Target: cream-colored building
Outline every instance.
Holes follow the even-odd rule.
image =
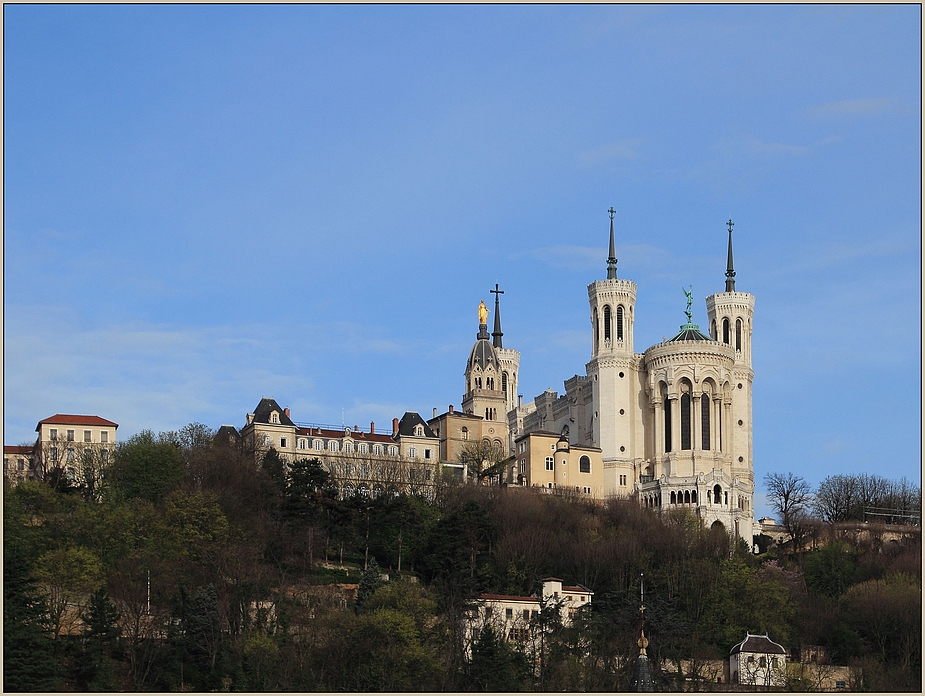
[[[637,286],[632,280],[617,278],[612,212],[606,277],[588,285],[591,360],[585,365],[585,375],[576,375],[565,382],[565,395],[548,390],[526,405],[520,404],[507,414],[514,441],[531,432],[551,432],[567,436],[570,445],[600,449],[603,466],[603,490],[604,496],[636,494],[643,505],[664,510],[686,506],[708,526],[718,524],[751,543],[753,500],[751,335],[755,297],[735,289],[732,249],[732,222],[729,226],[725,290],[705,298],[710,335],[704,335],[692,321],[691,295],[688,291],[687,320],[673,337],[636,353],[634,332]]]
[[[400,492],[431,497],[443,468],[439,464],[440,440],[418,414],[407,411],[401,419],[393,419],[392,433],[377,433],[374,421],[366,431],[355,426],[341,429],[294,423],[288,408],[281,408],[274,399],[263,397],[253,413],[247,414],[247,421],[240,434],[244,447],[260,458],[273,447],[286,463],[302,459],[318,458],[331,476],[341,495],[348,498],[356,493],[375,496],[385,492]]]
[[[539,635],[540,613],[544,608],[555,607],[559,614],[560,623],[567,626],[581,607],[591,603],[592,591],[580,585],[567,586],[559,578],[545,578],[540,596],[518,596],[482,593],[469,609],[465,626],[465,643],[468,652],[486,626],[490,625],[498,636],[512,642],[527,644]]]
[[[516,485],[541,488],[549,490],[575,492],[598,499],[603,499],[603,466],[600,449],[578,445],[570,445],[566,436],[547,432],[539,431],[523,435],[515,441],[515,461],[511,466],[509,482]],[[633,484],[625,478],[621,483],[625,488]]]
[[[33,463],[36,477],[40,478],[53,468],[60,467],[70,480],[83,482],[98,481],[102,472],[114,456],[118,424],[95,415],[57,414],[38,422],[36,429],[38,435],[33,450]]]
[[[737,684],[773,687],[784,686],[787,678],[787,651],[781,645],[770,640],[767,635],[755,635],[748,633],[745,639],[730,650],[729,669],[732,683]]]
[[[9,446],[5,445],[3,449],[4,475],[8,480],[15,484],[28,479],[34,478],[35,475],[32,463],[33,446]]]

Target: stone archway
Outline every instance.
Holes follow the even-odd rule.
[[[725,527],[724,525],[721,521],[717,520],[712,523],[711,528],[710,526],[711,531],[715,530],[719,530],[725,532]]]

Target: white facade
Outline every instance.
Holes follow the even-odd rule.
[[[549,389],[529,404],[509,411],[508,418],[517,438],[528,432],[544,431],[565,434],[571,444],[601,448],[605,495],[637,494],[641,504],[663,510],[686,506],[708,526],[718,524],[751,544],[754,488],[752,450],[752,394],[751,339],[755,297],[734,289],[730,224],[726,291],[705,298],[711,336],[700,332],[689,316],[676,335],[639,353],[635,351],[634,337],[637,285],[631,280],[617,278],[611,220],[611,251],[606,278],[588,285],[591,357],[584,374],[567,379],[563,396]]]
[[[732,683],[772,687],[786,684],[786,664],[787,654],[783,646],[770,640],[767,635],[747,634],[746,639],[732,648],[730,652],[729,666]]]

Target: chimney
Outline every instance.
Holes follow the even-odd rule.
[[[450,414],[454,413],[454,407],[451,403],[451,405],[449,405],[449,412]]]
[[[252,423],[254,419],[254,415],[253,413],[249,413],[246,417],[247,423],[248,425]]]
[[[393,418],[393,437],[397,435],[398,434],[399,426],[399,419],[397,418]]]
[[[353,427],[353,432],[355,433],[359,431],[358,426],[355,424]]]
[[[436,418],[437,416],[437,409],[435,406],[433,409],[433,417]]]
[[[375,433],[375,424],[376,423],[372,422],[370,424],[370,435],[376,434]]]
[[[518,408],[522,407],[522,405],[523,395],[518,395]]]
[[[285,407],[283,410],[286,417],[286,418],[290,418],[290,411],[289,407]]]

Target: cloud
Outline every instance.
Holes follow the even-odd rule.
[[[643,142],[642,138],[634,138],[599,146],[594,148],[584,150],[579,153],[579,159],[583,165],[588,166],[614,159],[636,159],[639,155],[639,149]]]
[[[896,105],[894,100],[883,98],[866,98],[831,102],[812,106],[807,109],[807,113],[813,116],[824,116],[848,114],[875,115],[886,114],[895,111]]]

